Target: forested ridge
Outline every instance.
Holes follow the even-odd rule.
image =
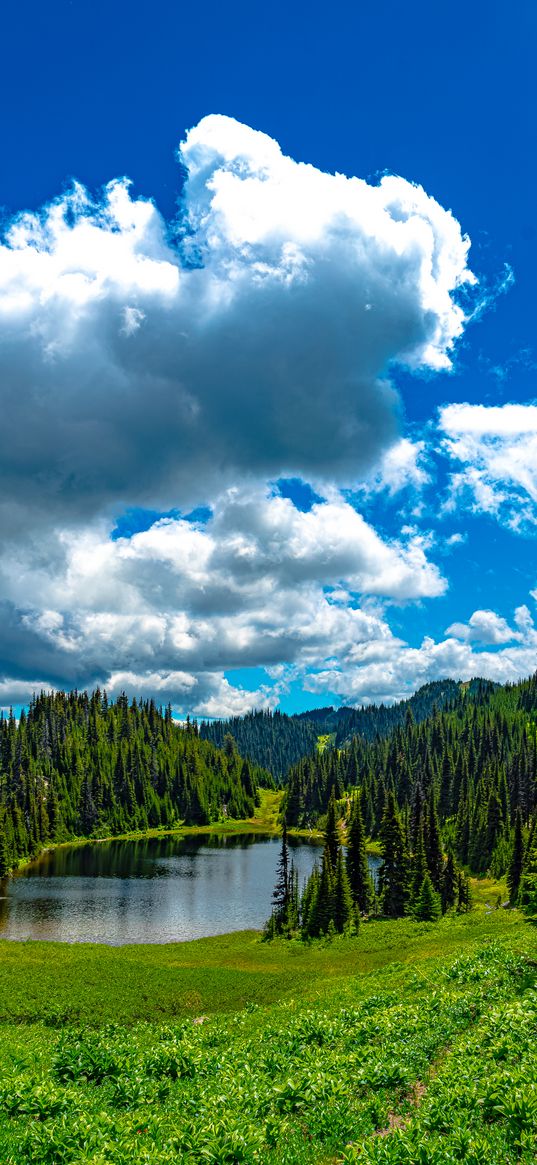
[[[285,804],[286,825],[321,825],[326,839],[321,864],[300,894],[286,845],[285,829],[268,934],[301,932],[305,938],[358,926],[362,915],[379,914],[389,917],[409,916],[430,921],[451,910],[467,911],[471,901],[467,871],[507,878],[509,902],[534,915],[537,911],[537,674],[527,681],[501,688],[481,681],[459,687],[447,706],[416,724],[410,705],[406,707],[405,721],[388,736],[371,742],[355,736],[347,748],[318,751],[291,768]],[[382,860],[374,886],[367,867],[366,837],[378,840]]]
[[[254,711],[241,716],[219,721],[202,721],[199,725],[200,736],[221,747],[227,733],[234,737],[240,753],[268,770],[277,782],[282,782],[293,764],[314,750],[321,728],[308,717],[289,716],[278,711]]]
[[[437,708],[419,724],[408,707],[404,721],[389,737],[371,742],[355,736],[347,748],[314,753],[291,768],[285,808],[289,825],[325,824],[325,848],[322,867],[298,906],[303,931],[319,934],[331,920],[338,930],[358,910],[369,909],[372,901],[365,863],[365,836],[379,840],[382,859],[374,907],[393,917],[413,912],[417,917],[434,917],[442,909],[467,907],[467,885],[462,870],[507,877],[510,900],[533,912],[537,905],[537,675],[521,683],[499,687],[483,683],[460,686],[456,696],[443,711]],[[340,850],[341,837],[335,824],[338,816],[347,832],[346,870]],[[307,922],[310,893],[316,902],[313,926]],[[353,887],[354,871],[361,862],[361,872]]]
[[[355,734],[370,742],[378,736],[386,736],[405,720],[407,709],[411,710],[415,720],[419,722],[427,717],[435,707],[442,708],[458,697],[460,686],[458,682],[449,679],[424,685],[408,699],[389,706],[381,704],[364,707],[327,707],[293,715],[289,715],[276,711],[254,711],[242,716],[219,721],[202,721],[199,726],[200,736],[221,747],[226,733],[232,733],[240,753],[270,771],[278,782],[285,781],[290,767],[314,750],[320,736],[332,736],[336,747],[341,747]],[[485,683],[477,680],[466,686],[470,690]]]
[[[200,738],[195,724],[177,725],[169,707],[163,712],[151,701],[129,701],[123,694],[113,703],[98,689],[93,694],[60,692],[38,695],[17,722],[12,714],[0,717],[0,875],[23,858],[37,853],[44,845],[80,836],[93,836],[179,824],[205,824],[223,817],[244,818],[254,815],[258,784],[271,784],[271,776],[240,756],[231,737],[225,737],[223,750]]]

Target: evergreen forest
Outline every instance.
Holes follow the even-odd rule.
[[[195,724],[177,725],[169,707],[163,712],[151,701],[129,701],[123,694],[113,703],[99,689],[89,695],[85,692],[40,694],[16,722],[12,714],[0,718],[0,875],[28,856],[36,855],[44,845],[79,837],[87,837],[180,824],[202,825],[227,818],[248,818],[255,812],[258,785],[271,785],[271,775],[239,756],[232,736],[224,737],[222,750],[200,738]]]

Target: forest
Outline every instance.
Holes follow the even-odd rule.
[[[182,823],[201,825],[227,818],[248,818],[255,812],[258,785],[270,786],[273,778],[257,766],[239,756],[232,736],[225,737],[222,750],[199,737],[195,724],[178,725],[172,718],[171,707],[161,711],[153,701],[129,701],[123,694],[113,703],[98,689],[90,695],[85,692],[42,694],[33,699],[27,713],[23,711],[17,722],[12,714],[0,717],[0,876],[27,856],[34,856],[46,845],[80,837],[102,836]]]
[[[389,918],[410,915],[427,922],[452,909],[467,910],[471,902],[467,872],[508,878],[509,902],[533,913],[537,907],[537,839],[535,835],[535,810],[537,803],[537,678],[502,687],[480,682],[457,686],[442,710],[434,705],[430,715],[417,724],[409,703],[402,721],[389,736],[372,741],[355,736],[346,748],[317,751],[290,769],[285,804],[286,826],[323,824],[325,841],[322,862],[300,895],[283,847],[268,934],[300,931],[307,938],[357,925],[361,915],[379,913]],[[382,857],[377,886],[372,885],[366,858],[366,837],[377,841]],[[348,842],[343,854],[342,837]]]

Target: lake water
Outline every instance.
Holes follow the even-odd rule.
[[[158,943],[188,940],[243,929],[260,929],[270,913],[272,892],[281,844],[280,839],[255,836],[210,836],[183,838],[170,837],[99,843],[57,849],[45,854],[16,875],[0,882],[0,938],[14,940],[36,939],[75,942],[100,942],[116,945],[131,943]],[[323,851],[319,845],[296,841],[290,847],[301,884]],[[379,862],[371,858],[373,868]]]

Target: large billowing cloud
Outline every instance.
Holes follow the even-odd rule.
[[[189,132],[180,154],[186,177],[175,223],[165,223],[152,201],[132,198],[127,180],[113,181],[96,202],[79,185],[40,212],[16,217],[0,245],[0,533],[5,551],[0,562],[0,703],[26,700],[33,687],[107,684],[111,690],[152,694],[203,714],[241,712],[253,704],[270,706],[294,675],[321,691],[323,682],[347,696],[397,695],[412,667],[420,678],[422,660],[393,635],[386,620],[385,605],[435,598],[447,584],[429,557],[429,543],[413,531],[382,539],[342,497],[342,487],[386,497],[427,484],[423,444],[400,437],[400,399],[390,377],[396,365],[415,370],[449,369],[453,347],[466,322],[456,292],[475,281],[467,266],[468,242],[451,213],[405,179],[386,175],[376,186],[285,158],[276,141],[228,118],[211,115]],[[178,512],[209,503],[213,514],[205,525],[171,517],[128,539],[110,539],[114,516],[134,505]],[[296,475],[314,484],[321,499],[304,514],[264,483]],[[232,668],[267,668],[268,681],[251,694],[233,687],[223,674]],[[463,631],[463,643],[436,652],[447,668],[471,652],[472,631]]]
[[[0,429],[0,512],[5,530],[18,531],[22,520],[77,522],[107,506],[137,503],[180,506],[204,500],[239,476],[295,474],[353,484],[396,435],[397,396],[386,375],[393,362],[432,369],[449,367],[452,346],[465,320],[453,293],[472,278],[466,264],[468,244],[454,218],[420,188],[398,177],[384,177],[378,186],[341,175],[330,175],[284,156],[275,141],[226,117],[210,116],[189,133],[181,155],[188,172],[178,221],[171,231],[152,202],[131,198],[126,180],[112,182],[96,204],[79,185],[39,214],[24,214],[11,223],[0,251],[0,378],[2,386],[2,425]]]
[[[444,451],[461,466],[451,476],[451,494],[448,507],[452,509],[467,505],[474,511],[491,515],[515,530],[527,529],[537,523],[537,406],[533,404],[507,404],[500,406],[473,405],[462,403],[445,406],[440,413],[440,426],[444,434]]]
[[[319,666],[329,657],[346,655],[355,645],[392,637],[379,612],[361,607],[356,595],[402,602],[441,594],[446,586],[436,567],[428,561],[419,537],[386,544],[340,495],[302,514],[289,501],[258,488],[254,493],[234,488],[217,499],[213,516],[205,526],[178,519],[163,520],[129,539],[110,540],[102,526],[60,537],[54,552],[40,564],[27,548],[0,563],[0,585],[4,600],[0,607],[1,672],[31,687],[49,683],[71,686],[104,682],[112,689],[148,691],[205,712],[215,692],[225,692],[225,707],[232,706],[233,692],[221,684],[224,670],[258,665],[272,670],[282,664],[302,671]],[[258,694],[266,702],[269,692]]]

